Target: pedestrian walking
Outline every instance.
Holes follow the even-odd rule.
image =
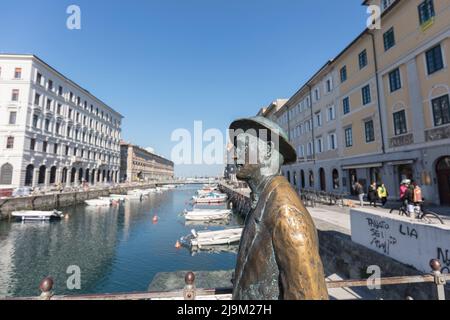
[[[383,182],[377,189],[378,197],[381,202],[383,207],[385,206],[387,202],[388,192],[386,187]]]
[[[377,203],[378,197],[377,190],[375,181],[369,187],[368,192],[368,196],[369,206],[372,206],[372,203],[375,208],[377,207],[376,201]]]
[[[354,186],[354,189],[356,193],[358,196],[360,202],[360,206],[363,207],[364,205],[364,189],[361,183],[360,182],[356,182]]]

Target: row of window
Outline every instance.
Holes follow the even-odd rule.
[[[34,105],[41,106],[41,100],[45,101],[45,110],[48,111],[54,112],[58,115],[62,115],[65,114],[69,120],[79,123],[94,129],[110,135],[111,134],[118,135],[118,131],[113,129],[107,125],[103,124],[98,121],[81,114],[80,112],[74,112],[72,108],[68,107],[64,108],[62,104],[51,99],[42,97],[40,93],[35,93],[34,101]]]
[[[68,97],[66,92],[66,99],[77,106],[82,107],[86,110],[94,114],[102,119],[112,123],[117,126],[120,125],[120,121],[117,119],[115,119],[110,115],[99,109],[98,107],[94,109],[94,107],[91,103],[88,108],[88,102],[85,100],[82,104],[81,97],[77,96],[76,98],[73,92],[68,92]],[[49,91],[53,92],[59,96],[64,97],[64,90],[62,86],[58,86],[58,89],[55,88],[52,80],[48,79],[45,87],[45,82],[43,77],[41,73],[37,72],[36,74],[35,83],[45,88]]]
[[[33,137],[30,141],[30,145],[29,150],[33,151],[37,151],[37,144],[39,143],[41,146],[40,151],[44,153],[52,153],[56,155],[72,156],[79,157],[83,158],[87,160],[99,160],[111,162],[111,158],[114,162],[118,162],[119,158],[113,157],[111,155],[107,155],[103,153],[92,152],[88,149],[87,153],[84,149],[80,149],[75,147],[71,147],[67,145],[60,145],[56,143],[53,143],[53,148],[50,148],[48,141],[37,142]],[[8,137],[8,141],[10,138],[14,140],[14,137]]]
[[[86,133],[79,129],[74,129],[69,125],[65,126],[58,122],[54,123],[54,129],[53,127],[53,123],[50,118],[45,118],[41,122],[39,116],[35,114],[32,119],[32,127],[37,130],[42,128],[45,132],[53,134],[63,136],[63,130],[65,127],[66,138],[75,140],[101,147],[108,147],[109,149],[114,148],[114,150],[119,150],[120,146],[119,143],[119,139],[116,139],[109,137],[109,139],[104,139],[95,135]]]
[[[310,119],[305,122],[299,125],[293,129],[291,131],[291,139],[294,139],[299,137],[303,134],[311,131],[312,129],[312,120]],[[327,122],[334,121],[336,118],[336,113],[335,106],[331,106],[327,108],[327,112],[326,114],[327,118]],[[322,111],[321,113],[320,111],[315,114],[314,119],[314,125],[317,129],[323,126]]]

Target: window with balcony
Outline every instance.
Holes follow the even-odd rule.
[[[433,0],[424,0],[418,7],[420,25],[424,25],[432,21],[435,16],[435,12],[434,7]]]
[[[428,75],[430,75],[444,68],[444,65],[442,52],[441,45],[439,44],[426,52],[426,61],[427,65]]]
[[[401,89],[402,86],[401,81],[400,72],[399,68],[398,68],[393,71],[389,73],[389,77],[390,89],[391,93]]]
[[[32,138],[31,140],[30,138],[30,150],[33,151],[35,150],[36,143],[36,139]]]
[[[374,126],[373,120],[370,120],[365,122],[365,137],[366,143],[369,143],[375,141]]]
[[[55,128],[55,132],[58,136],[60,134],[61,128],[60,130],[61,126],[60,123],[56,123]]]
[[[43,141],[43,143],[42,152],[45,153],[47,152],[48,144],[48,142],[47,141]]]
[[[408,133],[407,132],[407,127],[406,114],[404,110],[403,110],[393,114],[394,122],[394,132],[396,136],[400,135]]]
[[[48,90],[51,91],[53,90],[53,81],[52,80],[48,80]]]
[[[69,146],[65,146],[65,155],[68,156],[70,152],[70,147]]]
[[[366,105],[370,103],[371,102],[371,98],[370,85],[368,85],[362,88],[362,99],[363,105]]]
[[[352,127],[345,129],[345,144],[347,148],[349,148],[353,146],[353,140],[352,131]]]
[[[45,119],[45,131],[49,132],[50,130],[49,131],[50,125],[50,121],[49,119]]]
[[[11,111],[9,115],[9,123],[10,125],[14,125],[16,124],[17,116],[17,112],[15,111]]]
[[[63,88],[64,87],[60,86],[58,88],[58,95],[61,96],[63,95]]]
[[[450,111],[449,100],[449,96],[448,94],[443,96],[432,100],[433,115],[434,121],[434,125],[437,126],[445,125],[450,123]]]
[[[359,68],[362,69],[367,66],[368,62],[367,57],[367,52],[368,51],[364,50],[359,54]]]
[[[48,98],[46,104],[46,110],[50,110],[51,108],[52,100]]]
[[[71,119],[72,117],[72,109],[69,109],[68,114],[68,118]]]
[[[14,77],[14,79],[21,79],[22,77],[22,68],[15,68]]]
[[[54,151],[53,149],[54,153],[54,154],[58,154],[58,144],[55,143],[54,146]]]
[[[19,91],[18,89],[14,89],[12,90],[11,101],[16,102],[18,102],[19,98]]]
[[[73,98],[74,96],[73,92],[70,92],[69,94],[69,98],[70,102],[73,102]]]
[[[394,28],[392,27],[386,32],[385,32],[383,36],[384,44],[385,51],[387,51],[394,46],[395,46],[395,39]]]
[[[38,115],[34,115],[33,117],[33,121],[32,124],[33,128],[37,129],[38,127],[38,123],[39,119]]]
[[[59,102],[57,105],[57,114],[60,115],[61,115],[62,107],[62,106]]]
[[[7,137],[7,141],[6,148],[9,149],[13,149],[14,147],[14,138],[13,136],[9,136]]]
[[[40,104],[40,99],[41,95],[37,93],[35,93],[34,101],[34,105],[39,106]]]

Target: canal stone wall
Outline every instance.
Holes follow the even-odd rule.
[[[126,194],[129,190],[138,189],[144,189],[154,187],[163,183],[152,184],[141,185],[135,186],[120,186],[111,188],[99,189],[85,191],[75,192],[59,193],[43,195],[11,198],[4,198],[0,199],[0,220],[8,219],[12,211],[29,210],[49,210],[58,209],[82,203],[86,200],[95,199],[99,197],[108,196],[111,194]]]
[[[369,249],[357,243],[353,242],[349,233],[331,224],[321,221],[315,224],[318,230],[319,244],[319,248],[326,276],[336,274],[345,279],[368,279],[372,274],[368,274],[368,268],[372,266],[380,267],[381,277],[413,276],[422,274],[423,273],[411,266],[402,263],[382,254]],[[380,290],[370,290],[366,288],[351,288],[356,292],[361,294],[361,296],[372,296],[378,299],[393,300],[404,300],[407,296],[417,300],[423,300],[436,299],[435,288],[434,284],[423,284],[412,284],[385,286]],[[231,186],[222,184],[220,187],[223,192],[228,194],[236,210],[240,210],[239,213],[244,216],[250,212],[250,199],[241,192],[233,190]],[[450,298],[450,290],[446,287],[446,296]]]

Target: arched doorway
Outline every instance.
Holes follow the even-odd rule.
[[[313,171],[309,171],[309,186],[310,188],[314,188],[314,175]]]
[[[34,165],[31,164],[26,167],[25,184],[25,186],[32,186],[33,180]]]
[[[5,164],[3,164],[0,169],[0,185],[11,185],[12,183],[13,170],[13,166],[11,164],[7,163]]]
[[[74,183],[75,182],[76,168],[72,168],[71,172],[70,183]]]
[[[50,172],[50,176],[49,183],[51,184],[55,184],[56,180],[56,173],[57,169],[56,166],[52,166],[54,167],[51,167]]]
[[[93,184],[97,181],[95,181],[96,174],[96,170],[94,169],[92,169],[91,178],[91,184]]]
[[[90,179],[90,169],[86,169],[85,172],[85,181],[89,183]]]
[[[319,169],[320,183],[320,187],[321,191],[326,191],[326,181],[325,170],[322,168]]]
[[[438,179],[438,185],[440,200],[441,205],[450,205],[450,156],[448,156],[440,159],[437,163],[436,168],[436,172]]]
[[[65,184],[67,181],[67,176],[68,170],[67,168],[63,168],[62,173],[61,182]]]
[[[84,179],[83,173],[83,169],[81,168],[79,169],[78,182],[81,183],[82,183]]]
[[[43,184],[45,183],[46,171],[46,166],[44,165],[42,165],[39,169],[38,184]]]
[[[339,173],[337,169],[334,169],[332,173],[333,189],[339,189],[340,185],[339,180]]]
[[[300,171],[301,187],[304,188],[305,188],[305,175],[304,170],[302,170]]]

